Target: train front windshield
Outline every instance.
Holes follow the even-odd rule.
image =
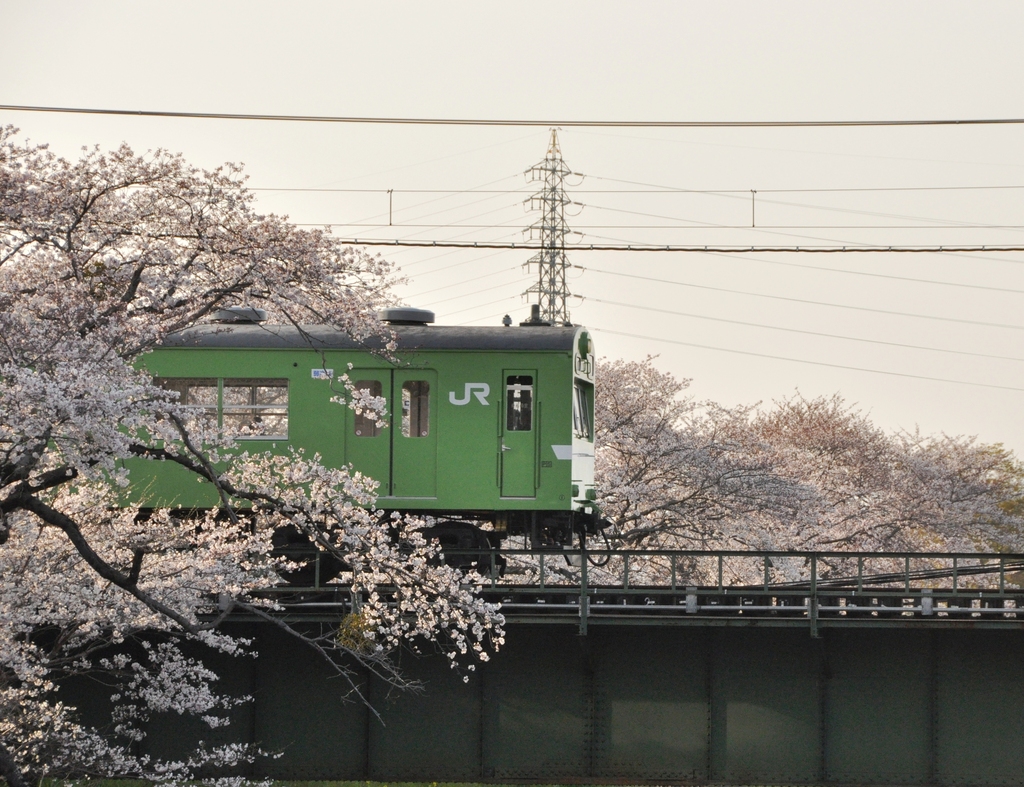
[[[592,416],[593,394],[594,388],[592,384],[576,379],[574,387],[574,405],[573,409],[574,421],[574,430],[577,437],[591,441],[593,440]]]

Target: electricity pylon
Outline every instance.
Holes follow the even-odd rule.
[[[536,294],[541,320],[553,324],[571,325],[567,302],[570,295],[566,276],[569,265],[565,254],[565,238],[570,231],[565,222],[565,206],[570,203],[564,189],[564,178],[571,173],[563,161],[556,129],[552,129],[549,146],[545,159],[526,171],[532,181],[543,181],[543,189],[529,198],[531,210],[539,210],[542,216],[529,227],[530,239],[540,238],[541,250],[523,265],[528,269],[533,263],[538,266],[538,281],[523,294],[528,297]]]

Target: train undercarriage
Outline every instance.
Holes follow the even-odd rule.
[[[449,512],[427,511],[380,512],[382,521],[391,521],[393,512],[424,518],[428,524],[419,531],[428,539],[436,540],[440,545],[444,563],[463,570],[479,568],[482,559],[486,560],[489,571],[494,566],[500,575],[504,572],[505,560],[500,554],[492,555],[508,536],[523,536],[528,548],[561,550],[572,546],[577,537],[598,533],[609,524],[600,517],[595,508],[592,512],[568,511],[497,511]],[[273,536],[274,554],[288,557],[300,566],[284,578],[291,584],[309,583],[314,561],[319,582],[329,581],[346,569],[344,563],[335,557],[321,554],[319,561],[315,561],[317,550],[306,534],[294,528],[279,528]]]

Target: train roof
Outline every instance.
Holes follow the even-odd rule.
[[[318,350],[381,350],[385,341],[377,335],[358,342],[342,331],[328,326],[301,326],[248,323],[243,324],[214,324],[198,326],[169,336],[164,340],[163,347],[187,348],[313,349]],[[390,327],[397,337],[397,350],[494,350],[571,351],[579,326],[536,326],[500,327],[396,325]]]

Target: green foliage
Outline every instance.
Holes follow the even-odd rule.
[[[366,615],[361,612],[347,614],[340,622],[336,635],[336,640],[339,646],[351,652],[358,654],[368,654],[374,651],[376,647],[373,625]],[[321,784],[317,782],[310,782],[308,785]]]

